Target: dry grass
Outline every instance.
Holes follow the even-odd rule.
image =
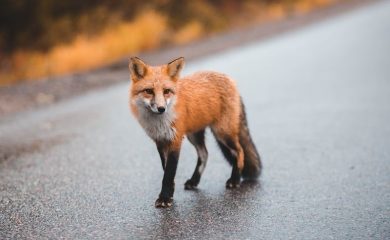
[[[174,34],[173,38],[173,42],[176,44],[184,44],[194,40],[198,39],[203,36],[205,32],[202,25],[198,22],[196,21],[192,21],[186,25]]]
[[[159,47],[164,34],[167,29],[166,18],[154,11],[146,11],[141,14],[132,22],[123,22],[105,30],[99,36],[90,38],[84,35],[79,35],[74,41],[69,44],[56,46],[46,53],[36,52],[17,51],[11,57],[9,61],[11,66],[9,70],[0,72],[0,84],[5,85],[16,81],[20,79],[32,79],[44,76],[48,76],[64,74],[70,72],[90,69],[111,63],[121,57],[134,52],[153,49]]]
[[[298,13],[305,13],[310,11],[315,8],[324,7],[329,5],[333,3],[336,0],[315,0],[307,1],[309,0],[305,0],[303,1],[298,1],[294,6],[294,11]]]
[[[78,36],[69,44],[57,45],[49,51],[45,53],[33,51],[17,51],[6,58],[0,56],[0,86],[10,84],[22,80],[26,80],[58,75],[95,68],[101,66],[111,63],[125,56],[141,51],[155,49],[166,43],[183,44],[200,38],[211,30],[202,21],[192,20],[176,31],[173,31],[168,24],[167,17],[153,10],[148,10],[141,13],[130,22],[121,21],[113,26],[107,28],[97,36],[91,37],[82,34]],[[313,9],[326,6],[340,0],[299,0],[287,6],[280,3],[276,3],[268,5],[261,5],[254,3],[244,6],[243,11],[240,16],[232,16],[232,20],[231,25],[239,26],[252,21],[260,22],[273,20],[282,18],[289,14],[299,14],[307,12]],[[204,10],[204,6],[202,12],[205,15],[214,13],[209,9]],[[213,15],[208,18],[213,20],[209,21],[220,21]]]

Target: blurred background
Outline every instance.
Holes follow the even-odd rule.
[[[74,0],[63,1],[41,0],[1,0],[0,9],[0,86],[8,86],[22,81],[39,79],[98,68],[118,61],[132,54],[185,44],[205,37],[250,25],[286,18],[294,15],[301,14],[345,0],[206,0],[191,1],[171,0],[153,0],[147,1],[125,0],[86,0],[82,1]]]

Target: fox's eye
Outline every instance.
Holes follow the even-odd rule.
[[[148,94],[153,94],[153,89],[145,89],[144,92]]]
[[[163,93],[166,94],[168,94],[172,91],[169,89],[164,89]]]

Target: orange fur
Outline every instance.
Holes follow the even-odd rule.
[[[193,175],[185,184],[186,189],[196,188],[206,164],[208,154],[204,140],[204,134],[205,128],[210,127],[224,156],[232,166],[232,173],[226,184],[226,188],[234,188],[239,186],[241,177],[253,179],[259,176],[261,168],[260,158],[250,136],[243,104],[234,81],[224,74],[208,71],[198,72],[188,76],[180,78],[180,72],[184,65],[184,58],[179,58],[165,65],[159,66],[149,66],[139,59],[134,57],[130,61],[129,65],[132,82],[130,88],[130,107],[134,115],[146,132],[156,143],[164,171],[164,175],[161,193],[156,201],[156,207],[171,207],[174,188],[174,179],[182,141],[185,135],[197,150],[198,162]]]
[[[156,91],[156,95],[161,93],[164,88],[168,87],[173,89],[177,99],[174,108],[176,115],[176,119],[172,124],[176,130],[176,138],[172,143],[172,147],[179,148],[183,137],[187,134],[196,132],[207,127],[211,128],[217,137],[223,141],[224,137],[228,136],[234,139],[236,144],[239,145],[238,141],[239,125],[241,108],[240,101],[240,97],[235,82],[224,74],[208,71],[198,72],[182,78],[168,76],[168,65],[156,66],[151,66],[145,65],[145,74],[140,80],[132,70],[131,72],[132,83],[130,90],[130,106],[135,117],[139,119],[139,111],[132,100],[140,94],[144,97],[150,97],[141,92],[144,88],[152,88]],[[238,165],[241,170],[244,165],[242,150],[238,149]]]

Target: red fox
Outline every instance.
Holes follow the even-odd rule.
[[[224,74],[208,71],[199,72],[186,77],[180,78],[180,73],[184,66],[184,58],[179,58],[161,66],[149,66],[137,57],[132,57],[129,62],[131,82],[129,94],[130,99],[129,104],[134,115],[149,137],[155,141],[164,172],[161,191],[155,203],[155,207],[170,207],[173,201],[174,187],[174,182],[181,146],[184,136],[195,146],[198,156],[196,168],[192,176],[185,184],[185,189],[190,190],[196,188],[206,165],[208,154],[205,144],[205,128],[210,128],[224,156],[232,166],[231,176],[226,183],[226,188],[235,188],[240,186],[241,176],[245,179],[256,179],[260,174],[262,167],[260,157],[252,140],[248,128],[244,106],[234,81]]]

